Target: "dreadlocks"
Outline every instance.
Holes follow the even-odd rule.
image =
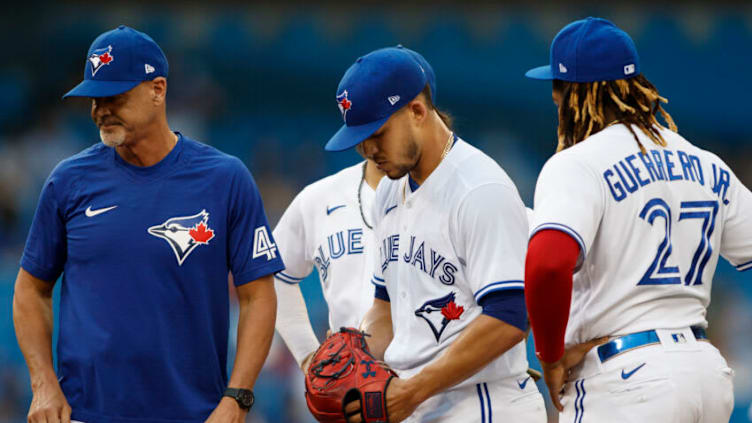
[[[607,117],[615,118],[614,122],[623,123],[634,137],[641,151],[645,154],[645,148],[640,142],[631,125],[636,126],[657,145],[667,146],[659,131],[660,124],[656,118],[656,113],[660,113],[672,131],[677,132],[677,128],[671,116],[661,107],[661,103],[668,103],[667,99],[660,96],[657,89],[642,75],[627,79],[582,83],[554,80],[554,90],[562,94],[559,110],[558,143],[557,152],[569,147],[600,131],[613,122],[606,122]]]

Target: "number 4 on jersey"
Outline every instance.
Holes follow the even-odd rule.
[[[270,238],[266,226],[261,226],[256,228],[254,233],[253,250],[252,258],[255,259],[262,256],[266,256],[267,261],[276,258],[276,254],[277,248],[273,241]]]

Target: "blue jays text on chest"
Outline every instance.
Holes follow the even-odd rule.
[[[701,185],[705,186],[705,178],[700,159],[696,156],[677,150],[676,152],[669,150],[648,150],[646,154],[639,153],[630,155],[619,161],[605,170],[603,176],[614,199],[618,202],[635,192],[640,188],[658,180],[670,182],[683,180],[695,182]],[[730,172],[713,163],[711,188],[713,193],[723,200],[724,204],[728,204],[726,197],[730,181]]]
[[[425,242],[416,243],[416,236],[410,236],[410,246],[408,252],[402,256],[404,262],[412,265],[419,269],[428,275],[446,285],[452,285],[455,281],[455,273],[459,268],[432,248],[427,248],[431,257],[427,257]],[[399,261],[399,244],[400,238],[399,234],[394,234],[383,239],[379,248],[382,261],[381,270],[385,272],[390,262],[395,262]],[[437,272],[440,267],[442,272]]]
[[[317,248],[318,252],[318,256],[313,259],[318,266],[322,279],[326,280],[328,273],[328,267],[330,263],[330,259],[337,259],[345,255],[362,254],[364,250],[362,239],[363,235],[363,228],[346,229],[347,234],[345,237],[345,231],[339,231],[327,237],[329,255],[327,256],[322,245]]]

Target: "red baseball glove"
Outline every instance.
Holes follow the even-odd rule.
[[[365,333],[352,328],[341,328],[339,332],[332,335],[324,342],[314,354],[305,379],[307,404],[310,411],[319,422],[334,423],[346,423],[344,408],[347,403],[360,399],[362,423],[387,423],[386,390],[390,381],[396,374],[382,362],[378,361],[370,352],[365,340]]]

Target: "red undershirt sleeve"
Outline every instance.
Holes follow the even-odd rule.
[[[566,233],[553,229],[545,229],[536,233],[529,243],[525,267],[525,295],[528,313],[535,342],[536,354],[540,360],[550,363],[558,361],[564,355],[564,338],[569,315],[573,282],[573,274],[580,252],[580,248],[576,240]]]

